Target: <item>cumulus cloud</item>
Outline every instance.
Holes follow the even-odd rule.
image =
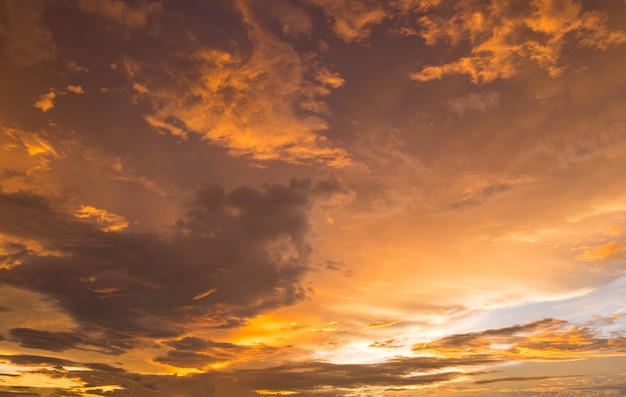
[[[103,232],[95,225],[75,219],[54,209],[44,198],[26,193],[1,193],[0,198],[0,233],[17,238],[26,238],[37,241],[48,249],[63,252],[60,256],[39,255],[31,251],[21,257],[19,265],[0,270],[0,283],[40,293],[53,299],[80,324],[89,324],[114,332],[128,332],[136,335],[173,337],[194,326],[213,327],[230,327],[265,310],[295,303],[305,298],[305,290],[300,284],[301,277],[309,270],[310,248],[306,240],[310,229],[309,212],[314,201],[333,194],[340,189],[335,185],[326,183],[315,185],[305,180],[294,180],[288,185],[273,185],[261,190],[244,187],[228,192],[219,186],[208,186],[199,190],[186,215],[175,224],[170,235]],[[217,291],[200,299],[193,298],[213,288]]]
[[[76,94],[84,94],[85,92],[81,85],[68,85],[67,88],[68,91],[73,93]]]
[[[33,105],[34,107],[39,109],[44,112],[51,110],[55,105],[54,101],[57,95],[55,91],[51,89],[48,93],[41,94],[38,98]]]

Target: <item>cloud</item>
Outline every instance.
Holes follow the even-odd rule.
[[[417,353],[427,353],[445,357],[467,357],[489,355],[493,357],[499,357],[503,360],[536,361],[570,360],[626,354],[626,338],[618,334],[610,336],[602,336],[597,330],[587,327],[581,327],[562,320],[550,319],[545,319],[520,325],[471,333],[452,335],[427,343],[415,345],[413,351]]]
[[[318,73],[316,77],[316,80],[324,84],[333,88],[338,88],[344,85],[345,81],[338,73],[334,73],[323,67]]]
[[[585,375],[566,375],[564,376],[541,376],[519,377],[511,377],[497,378],[477,381],[473,384],[485,384],[503,382],[522,381],[545,380],[558,379],[563,378],[580,377]]]
[[[589,262],[612,260],[621,260],[626,258],[626,244],[619,241],[611,241],[601,245],[580,247],[576,249],[583,251],[575,258],[578,260]]]
[[[145,189],[165,198],[170,193],[169,189],[160,185],[154,181],[140,175],[124,166],[120,158],[118,156],[113,162],[112,168],[115,172],[111,176],[114,180],[127,182],[139,185]]]
[[[22,144],[26,150],[28,155],[31,156],[45,155],[56,158],[60,157],[58,153],[49,141],[45,137],[38,134],[11,128],[4,128],[3,131],[5,135]]]
[[[316,163],[336,167],[343,167],[351,163],[347,151],[336,147],[321,133],[328,128],[325,118],[327,111],[322,99],[331,93],[330,88],[335,88],[343,84],[340,76],[304,57],[302,59],[293,47],[266,29],[256,11],[245,2],[237,2],[237,8],[243,17],[251,49],[249,54],[241,54],[239,50],[230,52],[220,48],[197,46],[193,51],[182,51],[179,45],[169,57],[160,56],[160,65],[125,59],[125,69],[132,85],[144,87],[142,97],[152,105],[153,112],[144,116],[145,120],[160,131],[167,131],[184,139],[190,131],[196,133],[208,141],[226,148],[232,156],[245,156],[257,160],[280,160],[292,163]]]
[[[297,3],[286,2],[278,0],[273,1],[269,0],[262,4],[263,11],[268,12],[270,16],[278,20],[283,34],[289,36],[296,36],[305,35],[310,36],[313,30],[312,18],[305,9],[299,7]],[[248,6],[252,7],[257,6],[254,2],[248,2]]]
[[[309,213],[314,202],[340,191],[337,185],[325,183],[313,184],[305,180],[294,180],[288,185],[273,185],[261,190],[242,187],[226,193],[221,186],[208,186],[198,190],[196,197],[185,216],[176,223],[168,235],[103,232],[95,226],[55,210],[43,197],[21,192],[0,194],[0,233],[17,239],[24,238],[37,241],[46,249],[62,252],[61,256],[39,255],[31,250],[20,257],[20,264],[0,271],[0,283],[43,294],[56,301],[78,324],[95,326],[99,329],[145,336],[174,337],[193,327],[231,327],[266,310],[296,303],[304,298],[306,292],[299,281],[308,270],[311,250],[306,240],[310,229]],[[213,288],[217,291],[200,299],[192,299]]]
[[[33,105],[34,107],[39,109],[44,112],[51,110],[55,106],[54,101],[56,97],[55,91],[51,89],[48,93],[42,94],[40,95]]]
[[[370,35],[372,26],[379,24],[388,17],[388,13],[383,7],[383,5],[376,2],[367,2],[356,0],[342,0],[338,1],[328,0],[307,0],[311,3],[322,8],[327,16],[332,20],[334,33],[347,43],[362,41]]]
[[[230,361],[238,361],[247,357],[254,357],[259,360],[262,356],[272,352],[277,349],[261,345],[246,346],[229,343],[213,341],[195,337],[186,337],[182,339],[166,342],[165,345],[175,349],[168,351],[165,356],[156,357],[153,361],[173,366],[183,368],[196,368],[201,369],[211,364],[222,363]]]
[[[424,82],[457,74],[468,75],[475,84],[489,83],[497,79],[506,79],[516,75],[522,65],[531,62],[545,70],[552,76],[558,76],[566,66],[560,64],[560,58],[569,46],[581,48],[586,47],[601,50],[626,42],[626,32],[611,29],[607,13],[595,10],[584,10],[580,2],[572,0],[535,0],[522,7],[509,3],[492,1],[486,6],[479,2],[462,2],[453,7],[446,3],[437,7],[436,12],[424,14],[419,20],[422,27],[420,34],[428,45],[435,45],[441,41],[456,45],[466,40],[472,45],[469,55],[460,57],[454,61],[437,66],[428,66],[410,75],[413,80]]]
[[[79,85],[68,85],[67,88],[68,91],[73,93],[76,94],[84,94],[85,92],[81,86]]]
[[[201,391],[212,390],[215,396],[255,396],[260,391],[270,394],[280,391],[302,396],[324,395],[325,391],[335,396],[348,396],[363,389],[383,391],[391,387],[407,387],[433,385],[456,379],[463,374],[459,368],[488,364],[491,361],[487,358],[462,361],[454,359],[436,359],[425,357],[393,359],[383,363],[355,365],[313,362],[288,363],[281,366],[258,369],[241,369],[229,371],[212,371],[205,373],[175,376],[141,375],[125,372],[116,374],[115,383],[124,388],[111,393],[111,397],[136,396],[168,396],[175,392],[184,395],[201,395]],[[96,371],[81,374],[85,380],[96,375]]]
[[[88,73],[89,69],[85,66],[80,65],[74,61],[70,61],[67,66],[67,70],[75,74],[84,73]]]
[[[146,27],[151,19],[162,12],[162,6],[160,1],[139,1],[132,3],[119,0],[77,0],[78,8],[85,13],[98,16],[126,28],[138,29]]]
[[[131,338],[121,336],[112,332],[106,332],[105,334],[92,336],[78,330],[67,332],[55,332],[44,330],[37,330],[29,328],[14,328],[9,331],[10,336],[18,341],[21,347],[44,350],[55,352],[62,352],[71,349],[75,349],[98,352],[111,355],[119,355],[135,347],[131,342]]]
[[[53,58],[56,52],[56,46],[51,32],[44,20],[44,12],[46,8],[46,1],[42,0],[25,1],[15,0],[9,0],[0,2],[0,36],[5,37],[3,51],[6,60],[19,66],[30,66]]]
[[[106,232],[123,230],[128,227],[129,223],[124,217],[110,212],[104,209],[100,209],[90,206],[81,205],[80,211],[75,212],[74,216],[80,219],[95,219],[98,224],[104,224],[100,229]]]
[[[469,95],[459,98],[452,99],[446,102],[453,112],[462,115],[469,111],[477,111],[484,112],[499,107],[501,94],[495,91],[488,90],[490,91],[474,92],[469,94]]]

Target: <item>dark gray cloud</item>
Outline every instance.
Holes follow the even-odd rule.
[[[104,331],[100,337],[94,337],[80,331],[70,332],[55,332],[25,328],[14,328],[9,331],[11,337],[17,341],[22,347],[46,350],[56,352],[61,352],[70,349],[74,349],[94,351],[114,355],[118,355],[135,347],[131,342],[131,338],[127,336],[122,336],[110,331]]]
[[[306,240],[310,228],[309,213],[314,200],[330,196],[340,189],[335,182],[313,185],[309,180],[292,180],[289,185],[274,185],[259,189],[243,187],[227,192],[221,186],[207,186],[199,189],[185,216],[174,225],[168,235],[121,233],[106,233],[58,211],[45,198],[24,192],[0,194],[0,233],[24,239],[35,240],[48,249],[63,254],[56,256],[29,251],[20,256],[21,264],[0,270],[0,283],[40,293],[52,298],[81,325],[146,336],[173,337],[197,322],[210,327],[230,327],[265,310],[294,303],[303,299],[306,293],[299,280],[309,269],[310,248]],[[56,349],[66,346],[74,346],[79,342],[75,335],[47,334],[21,330],[17,332],[23,344],[40,346],[47,336]]]
[[[76,348],[78,344],[82,342],[80,337],[73,333],[67,332],[60,332],[40,331],[28,328],[14,328],[10,330],[10,335],[19,341],[19,342],[22,347],[35,348],[59,352],[72,348]]]
[[[164,344],[175,349],[167,351],[166,355],[155,358],[156,362],[172,365],[179,367],[194,368],[202,368],[212,363],[230,360],[235,355],[243,353],[246,349],[243,347],[229,343],[221,343],[194,337],[187,337],[180,340],[171,341]]]

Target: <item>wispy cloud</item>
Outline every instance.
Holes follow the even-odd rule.
[[[517,360],[521,361],[532,360],[544,361],[582,359],[590,357],[598,357],[614,355],[625,355],[626,338],[618,334],[603,337],[596,329],[578,326],[561,320],[545,319],[521,325],[466,334],[459,334],[450,336],[430,342],[414,346],[414,353],[427,353],[445,357],[466,357],[481,356],[486,354],[505,360]]]
[[[118,231],[127,228],[129,224],[124,217],[110,212],[104,209],[100,209],[90,206],[81,205],[81,208],[73,214],[80,219],[95,219],[98,224],[102,224],[101,226],[103,231]]]

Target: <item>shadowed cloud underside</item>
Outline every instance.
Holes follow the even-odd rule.
[[[357,396],[620,396],[626,393],[626,94],[626,5],[623,0],[268,0],[180,1],[158,0],[0,0],[0,396],[152,397]]]

